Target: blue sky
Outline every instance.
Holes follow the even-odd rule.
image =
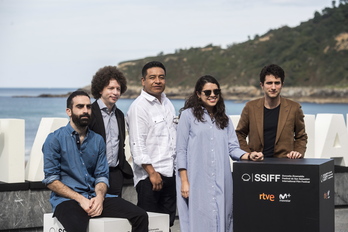
[[[149,56],[155,56],[161,52],[166,54],[174,53],[176,49],[187,49],[193,47],[203,47],[209,44],[225,46],[246,41],[249,35],[252,39],[256,34],[261,35],[272,29],[276,29],[285,25],[293,27],[313,17],[315,11],[321,12],[325,7],[331,7],[331,0],[216,0],[212,1],[202,0],[169,0],[156,1],[130,0],[126,1],[116,0],[0,0],[0,87],[57,87],[78,88],[89,84],[92,77],[99,68],[108,65],[116,65],[120,62],[130,60],[139,59]]]

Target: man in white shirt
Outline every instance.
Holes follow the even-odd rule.
[[[133,160],[134,174],[134,182],[138,195],[138,201],[137,205],[147,211],[162,213],[170,214],[170,227],[174,223],[176,211],[176,193],[174,168],[176,136],[176,123],[175,110],[173,105],[163,92],[165,88],[165,82],[166,70],[163,64],[157,61],[153,61],[146,64],[142,70],[142,83],[143,89],[141,93],[130,106],[126,118],[128,126],[130,147]]]

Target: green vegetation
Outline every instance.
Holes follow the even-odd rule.
[[[275,30],[271,30],[261,36],[256,35],[254,39],[250,39],[243,43],[230,45],[225,49],[210,44],[203,48],[178,49],[174,54],[165,54],[161,52],[158,56],[119,63],[119,68],[125,73],[130,85],[140,85],[141,69],[146,62],[153,60],[158,60],[164,63],[167,69],[167,85],[172,87],[183,86],[193,86],[198,77],[207,74],[215,76],[221,84],[232,86],[258,86],[258,75],[262,67],[271,63],[275,63],[283,67],[286,73],[286,86],[331,87],[348,87],[348,0],[341,1],[337,7],[334,2],[332,8],[324,8],[321,13],[315,11],[313,19],[302,23],[298,26],[293,28],[285,26]]]

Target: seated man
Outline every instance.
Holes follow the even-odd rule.
[[[91,113],[91,103],[88,94],[82,91],[75,91],[67,98],[67,107],[66,111],[71,121],[65,126],[48,135],[42,149],[44,156],[44,166],[45,178],[43,182],[48,188],[52,190],[50,200],[53,210],[53,214],[60,222],[68,232],[86,232],[88,225],[89,219],[93,217],[110,217],[127,218],[130,222],[132,226],[132,231],[148,232],[148,217],[146,211],[123,199],[114,195],[107,194],[109,170],[105,153],[105,142],[101,136],[88,129]]]

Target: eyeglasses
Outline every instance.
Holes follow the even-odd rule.
[[[221,89],[215,89],[213,90],[205,90],[201,92],[205,92],[204,93],[207,97],[211,96],[212,91],[214,94],[215,95],[220,95],[221,91]]]

